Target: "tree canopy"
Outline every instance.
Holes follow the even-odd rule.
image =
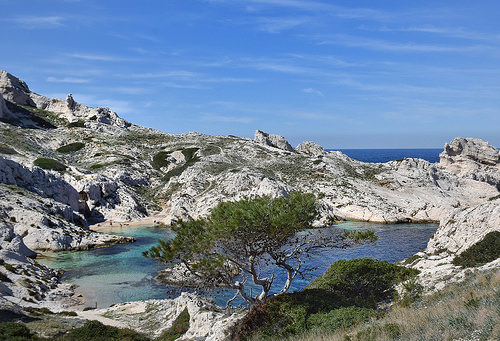
[[[357,242],[374,241],[376,237],[373,232],[319,233],[300,232],[311,227],[318,214],[315,195],[293,192],[286,198],[274,198],[267,196],[248,198],[235,202],[222,202],[212,210],[208,217],[189,221],[180,221],[171,228],[177,233],[173,240],[160,240],[158,245],[145,252],[144,256],[165,262],[171,266],[182,265],[189,275],[199,279],[199,286],[205,288],[225,287],[236,290],[235,298],[238,294],[247,302],[252,305],[264,302],[269,298],[288,291],[294,278],[308,270],[303,260],[321,248],[330,247],[345,248]],[[272,288],[278,271],[283,271],[286,275],[286,280],[277,288]],[[260,288],[260,292],[255,294],[246,285],[248,279]]]

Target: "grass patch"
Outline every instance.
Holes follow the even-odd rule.
[[[487,200],[491,201],[495,201],[494,200],[500,199],[500,195],[495,196],[491,197]]]
[[[158,341],[173,341],[185,334],[189,328],[189,324],[190,316],[186,307],[177,317],[170,328],[162,333],[161,336],[156,339]]]
[[[495,260],[500,257],[500,231],[492,231],[484,236],[482,240],[474,244],[466,250],[459,255],[454,258],[452,262],[455,265],[465,267],[474,267],[482,265],[490,262]]]
[[[66,154],[69,153],[81,150],[83,147],[84,149],[85,144],[80,142],[74,142],[76,143],[71,143],[67,145],[62,146],[55,150],[57,151],[57,152]]]
[[[41,338],[36,337],[25,325],[21,323],[11,322],[2,322],[0,325],[0,339],[3,340],[21,341],[28,340],[46,340]]]

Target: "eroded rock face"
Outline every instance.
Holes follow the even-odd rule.
[[[298,152],[303,153],[308,155],[317,156],[324,155],[325,151],[322,146],[310,141],[305,141],[297,146],[295,150]]]
[[[469,138],[460,138],[453,139],[453,141],[444,145],[444,150],[440,155],[440,160],[439,167],[444,170],[460,177],[469,178],[496,186],[500,191],[500,151],[496,148],[488,143],[479,139]]]
[[[257,142],[256,143],[273,147],[287,151],[293,152],[294,150],[293,148],[284,137],[279,135],[269,134],[259,130],[256,130],[254,137],[254,142]]]
[[[33,100],[31,99],[29,95],[31,92],[29,89],[27,84],[23,81],[3,70],[0,70],[0,92],[5,100],[23,105],[28,105],[33,106],[34,104]]]

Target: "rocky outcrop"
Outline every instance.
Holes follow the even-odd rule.
[[[297,146],[295,149],[298,152],[309,155],[314,156],[321,156],[325,154],[325,151],[322,146],[310,141],[305,141]]]
[[[2,120],[7,121],[11,119],[12,115],[6,105],[4,98],[1,95],[0,98],[0,121]]]
[[[254,142],[257,142],[256,143],[273,147],[283,150],[293,152],[294,150],[293,148],[284,137],[279,135],[269,134],[259,130],[256,130],[254,137]]]
[[[412,257],[411,266],[421,271],[419,275],[419,281],[426,289],[431,291],[443,288],[447,283],[461,281],[471,269],[464,269],[458,266],[451,264],[454,258],[474,244],[482,240],[487,233],[494,231],[500,231],[500,199],[496,199],[476,206],[451,211],[442,220],[438,229],[429,241],[426,249]],[[472,269],[475,271],[500,267],[500,257],[498,259],[479,267]]]
[[[117,304],[109,308],[83,312],[79,312],[79,316],[89,319],[94,319],[101,320],[104,315],[109,321],[102,321],[110,323],[118,322],[120,327],[127,327],[154,337],[158,337],[161,333],[170,328],[177,316],[187,308],[189,315],[189,330],[183,335],[176,340],[190,340],[221,341],[228,340],[232,330],[245,313],[241,311],[233,312],[227,312],[218,307],[204,298],[194,294],[183,293],[175,299],[159,300],[152,300]]]
[[[439,167],[444,170],[460,177],[472,179],[490,184],[497,187],[500,191],[500,151],[489,143],[478,139],[470,138],[463,138],[459,137],[444,146],[444,150],[440,155],[440,160]]]
[[[29,89],[27,84],[23,81],[3,70],[0,70],[0,92],[5,100],[22,105],[34,106],[34,103],[30,96],[31,91]]]
[[[88,121],[90,126],[94,122],[116,126],[120,128],[130,127],[130,123],[121,118],[114,112],[107,108],[93,107],[89,107],[74,101],[72,95],[68,94],[66,100],[48,98],[35,93],[30,90],[27,84],[23,81],[3,70],[0,70],[0,92],[5,100],[19,105],[26,106],[35,107],[39,109],[53,112],[58,114],[69,122],[76,122],[80,120]]]

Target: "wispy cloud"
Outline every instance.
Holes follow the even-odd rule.
[[[314,94],[319,96],[324,97],[323,93],[321,91],[311,88],[306,88],[302,89],[302,92],[310,94]]]
[[[89,83],[90,81],[89,79],[72,77],[64,77],[60,78],[54,77],[48,77],[47,80],[48,82],[61,83],[77,83],[75,84]]]
[[[109,55],[90,54],[78,53],[72,53],[70,54],[66,54],[66,56],[73,58],[92,61],[102,61],[111,62],[130,61],[138,61],[138,59],[136,59],[125,57]]]
[[[252,122],[255,121],[255,117],[243,116],[227,116],[218,114],[208,113],[203,113],[200,118],[205,121],[223,122],[228,123],[236,123],[247,124]]]
[[[304,17],[273,17],[275,18],[267,17],[256,18],[257,24],[260,29],[267,32],[272,33],[278,33],[282,31],[290,29],[304,24],[310,21],[310,18]]]
[[[444,45],[430,44],[408,43],[403,43],[381,40],[371,39],[345,35],[337,35],[327,38],[319,38],[318,45],[322,45],[335,44],[339,45],[385,51],[402,52],[454,52],[477,51],[491,50],[492,46],[480,45]]]
[[[22,26],[22,28],[30,29],[34,29],[53,28],[64,26],[65,18],[60,16],[18,16],[18,17],[2,19],[1,21],[6,21],[14,23],[18,25]]]
[[[163,82],[162,85],[166,87],[172,88],[183,89],[205,89],[207,88],[198,84],[185,84],[173,82]]]

